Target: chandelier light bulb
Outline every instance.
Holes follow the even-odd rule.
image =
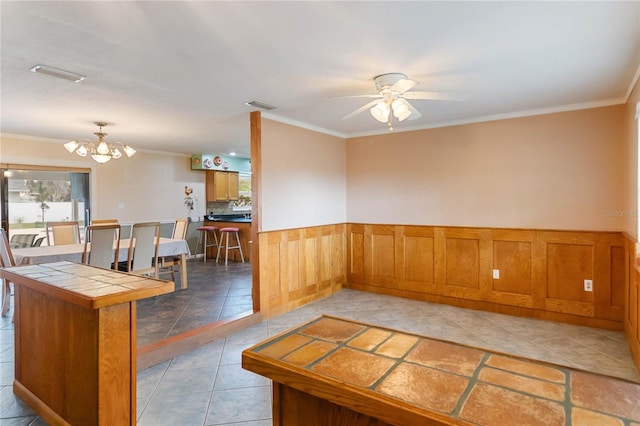
[[[64,146],[67,151],[71,153],[72,153],[81,145],[76,141],[72,141],[65,143]]]
[[[116,146],[115,148],[113,148],[111,152],[111,157],[112,155],[113,159],[117,159],[121,157],[122,157],[122,153],[120,151]]]
[[[92,156],[91,157],[97,162],[102,164],[107,162],[111,160],[111,155],[105,154],[92,154]]]
[[[126,155],[129,157],[133,156],[136,152],[137,151],[128,145],[123,145],[123,149]]]
[[[86,157],[88,153],[88,149],[87,149],[86,145],[82,145],[75,151],[77,155],[81,156],[82,157]]]
[[[109,147],[106,142],[102,141],[100,141],[99,145],[98,143],[97,151],[98,153],[104,155],[109,154],[110,150]]]

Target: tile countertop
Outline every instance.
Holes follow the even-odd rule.
[[[21,285],[31,288],[48,295],[87,308],[95,309],[150,297],[175,291],[173,282],[107,269],[66,261],[55,262],[11,267],[0,270],[0,276],[11,281],[20,280]]]
[[[245,350],[242,355],[243,367],[285,385],[393,424],[412,424],[433,422],[437,424],[525,425],[623,425],[640,426],[640,384],[551,364],[489,351],[344,319],[324,315]]]

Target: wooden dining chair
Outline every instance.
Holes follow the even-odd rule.
[[[10,246],[14,248],[27,248],[32,246],[38,234],[14,234],[10,240]]]
[[[10,243],[6,231],[0,227],[0,267],[11,267],[16,266],[14,258],[12,254]],[[6,316],[10,308],[11,285],[9,281],[3,278],[2,289],[2,307],[1,316]]]
[[[151,275],[155,278],[158,278],[158,249],[160,237],[160,222],[147,222],[143,223],[137,223],[132,226],[127,259],[125,263],[120,263],[120,270],[141,275]]]
[[[76,244],[81,242],[79,221],[68,221],[66,222],[47,222],[45,226],[46,235],[47,239],[47,243],[49,246],[54,245]]]
[[[116,269],[118,264],[118,257],[120,242],[120,232],[121,228],[119,224],[102,224],[100,225],[91,225],[86,227],[84,248],[82,258],[82,263],[107,269],[113,268]]]
[[[174,268],[178,266],[182,267],[181,262],[181,256],[164,256],[159,259],[158,271],[159,275],[171,274],[171,281],[175,281],[175,272],[177,272]],[[186,236],[188,228],[188,219],[184,218],[180,218],[175,221],[171,239],[186,239]]]

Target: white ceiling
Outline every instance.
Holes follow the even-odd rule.
[[[121,141],[140,149],[190,153],[226,153],[234,149],[240,156],[249,156],[248,100],[260,100],[280,107],[265,116],[345,136],[385,133],[388,129],[365,112],[348,121],[341,118],[370,100],[364,98],[328,99],[337,96],[374,93],[373,76],[398,71],[421,83],[413,90],[442,91],[463,96],[462,101],[411,101],[423,118],[394,125],[396,131],[483,120],[490,118],[625,102],[640,65],[640,1],[536,2],[302,2],[118,1],[40,2],[0,1],[1,35],[0,120],[1,132],[67,140],[94,136],[94,121],[110,122],[108,141]],[[86,75],[85,81],[73,83],[28,71],[39,63]]]

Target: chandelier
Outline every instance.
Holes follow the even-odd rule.
[[[119,142],[111,143],[104,142],[104,137],[109,134],[101,131],[108,124],[103,122],[94,122],[99,127],[99,131],[93,133],[98,137],[98,141],[92,141],[88,139],[75,140],[64,144],[65,149],[72,154],[73,152],[82,157],[89,155],[98,163],[105,163],[112,159],[117,159],[123,156],[123,152],[129,157],[133,156],[137,151],[129,146]]]

